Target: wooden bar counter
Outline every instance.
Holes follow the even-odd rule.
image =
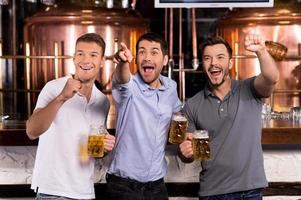
[[[290,120],[270,120],[266,121],[263,121],[262,138],[262,144],[301,144],[301,122],[294,122]]]
[[[267,145],[272,144],[283,145],[281,144],[288,145],[301,144],[301,124],[291,122],[291,121],[270,120],[263,122],[262,137],[262,144]],[[29,140],[25,131],[25,121],[15,120],[6,120],[0,124],[0,146],[36,146],[39,140]],[[276,196],[280,195],[285,196],[294,196],[301,195],[301,182],[283,181],[285,182],[269,182],[269,187],[265,188],[263,192],[264,196]],[[168,191],[170,197],[197,197],[199,186],[198,182],[168,182],[166,183]],[[0,184],[0,197],[34,197],[35,195],[31,189],[29,184]],[[95,186],[96,196],[101,197],[105,188],[105,183],[96,183]],[[110,129],[109,132],[114,134],[114,129]]]
[[[293,122],[289,120],[270,120],[263,122],[262,137],[262,144],[301,144],[301,123]],[[25,127],[25,121],[15,120],[6,120],[0,123],[0,146],[32,146],[37,145],[37,140],[29,140],[26,134]],[[113,129],[108,132],[114,133]]]
[[[38,144],[38,140],[30,140],[26,134],[26,121],[22,120],[4,120],[4,121],[0,123],[0,146],[34,146]]]

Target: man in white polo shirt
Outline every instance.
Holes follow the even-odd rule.
[[[94,83],[100,69],[104,63],[105,42],[99,34],[89,33],[81,36],[77,39],[74,57],[74,62],[76,69],[75,75],[62,77],[47,83],[40,93],[34,112],[27,122],[27,135],[32,139],[39,138],[39,142],[34,169],[31,188],[37,192],[37,199],[91,199],[95,198],[93,177],[94,165],[94,160],[90,159],[84,165],[80,159],[80,143],[82,138],[88,136],[90,124],[94,124],[105,125],[109,108],[109,102],[107,98],[101,91],[97,89]],[[104,143],[105,151],[112,151],[115,141],[115,137],[107,134]]]

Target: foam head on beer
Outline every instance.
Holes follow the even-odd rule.
[[[180,114],[177,114],[173,115],[173,120],[176,121],[187,121],[186,117],[184,115]]]
[[[208,131],[204,130],[198,130],[194,131],[194,136],[192,142],[193,152],[195,161],[196,160],[210,160],[210,151],[209,136]]]

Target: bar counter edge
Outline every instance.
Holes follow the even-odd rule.
[[[262,131],[262,144],[301,144],[301,127],[277,127],[273,128],[263,128]],[[38,139],[34,140],[30,140],[26,134],[26,132],[25,128],[21,129],[0,129],[0,146],[36,146],[38,143]],[[113,129],[109,129],[107,130],[111,133],[109,134],[114,134],[115,130]]]
[[[301,195],[301,182],[270,182],[268,187],[263,189],[263,196],[296,196]],[[176,183],[166,183],[167,188],[169,197],[197,197],[198,195],[199,183],[182,183],[178,182]],[[30,184],[18,184],[16,185],[0,185],[0,198],[25,197],[34,197],[35,193],[30,188]],[[106,188],[106,183],[95,183],[95,187],[96,199],[101,198]]]

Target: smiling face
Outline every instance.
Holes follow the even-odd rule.
[[[227,49],[224,44],[217,44],[213,45],[210,45],[205,47],[203,53],[202,62],[203,60],[203,68],[207,76],[211,86],[216,88],[217,87],[221,86],[229,76],[229,68],[230,68],[232,64],[232,60],[229,55]]]
[[[136,63],[138,67],[138,71],[140,75],[144,82],[150,85],[151,87],[156,88],[160,87],[160,83],[159,76],[162,70],[163,66],[167,64],[168,60],[168,56],[163,54],[160,43],[158,42],[145,40],[141,40],[138,45],[137,52]]]
[[[74,57],[74,62],[76,69],[76,73],[82,83],[89,82],[94,82],[97,76],[100,69],[103,65],[104,61],[103,50],[97,43],[93,42],[77,42]]]

